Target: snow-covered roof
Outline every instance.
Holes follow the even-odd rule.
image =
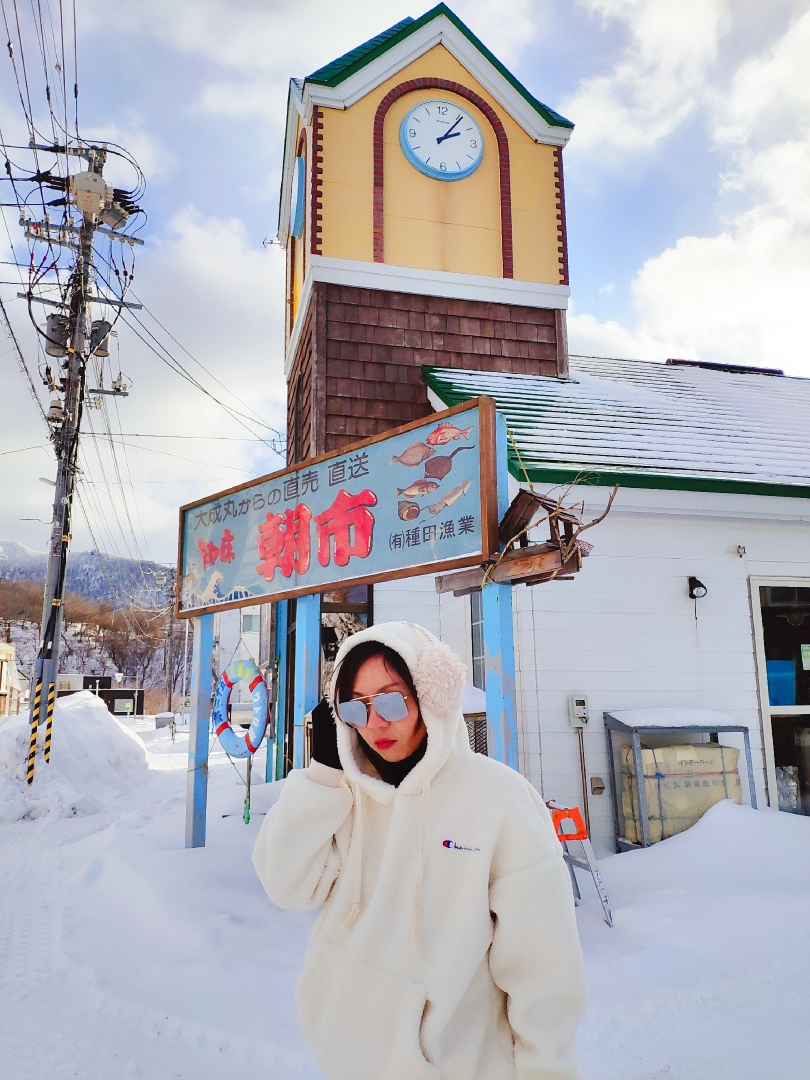
[[[444,28],[453,37],[453,30],[469,44],[482,62],[508,84],[548,126],[564,129],[573,129],[573,123],[537,99],[487,48],[461,19],[445,3],[440,3],[418,18],[406,17],[391,27],[307,76],[305,83],[333,88],[341,85],[407,40],[418,37],[420,31],[434,24],[447,24]],[[423,35],[426,41],[416,48],[417,55],[434,43],[429,35]]]
[[[727,727],[742,727],[746,725],[732,714],[698,708],[639,708],[623,710],[611,710],[609,716],[630,728],[652,728]]]
[[[574,356],[570,357],[570,379],[429,367],[423,369],[426,383],[442,404],[448,407],[482,395],[493,397],[510,430],[510,472],[518,480],[565,482],[754,493],[766,495],[810,497],[810,380],[775,375],[638,361]]]

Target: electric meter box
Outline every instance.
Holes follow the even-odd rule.
[[[569,717],[571,725],[575,728],[584,728],[588,726],[589,717],[588,702],[586,695],[569,695]]]

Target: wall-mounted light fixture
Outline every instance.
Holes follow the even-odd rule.
[[[688,581],[688,595],[692,600],[705,597],[708,591],[707,587],[695,576],[689,576]]]

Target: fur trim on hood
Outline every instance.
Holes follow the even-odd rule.
[[[336,719],[338,746],[341,761],[348,780],[361,786],[376,801],[388,802],[396,790],[368,773],[364,757],[358,753],[357,732],[338,718],[335,698],[337,677],[341,664],[352,648],[364,642],[374,641],[389,647],[402,657],[412,676],[422,717],[428,733],[428,747],[424,757],[404,780],[399,790],[406,794],[415,794],[421,790],[423,773],[427,770],[432,778],[437,775],[455,747],[461,753],[471,753],[461,707],[463,691],[466,680],[466,666],[450,648],[421,626],[407,622],[389,622],[375,625],[346,639],[338,650],[329,698]]]

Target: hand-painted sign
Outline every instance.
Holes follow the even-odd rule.
[[[317,458],[181,508],[180,529],[178,615],[184,615],[287,598],[347,585],[440,571],[483,562],[497,546],[497,506],[494,447],[494,403],[483,398],[337,452]]]

